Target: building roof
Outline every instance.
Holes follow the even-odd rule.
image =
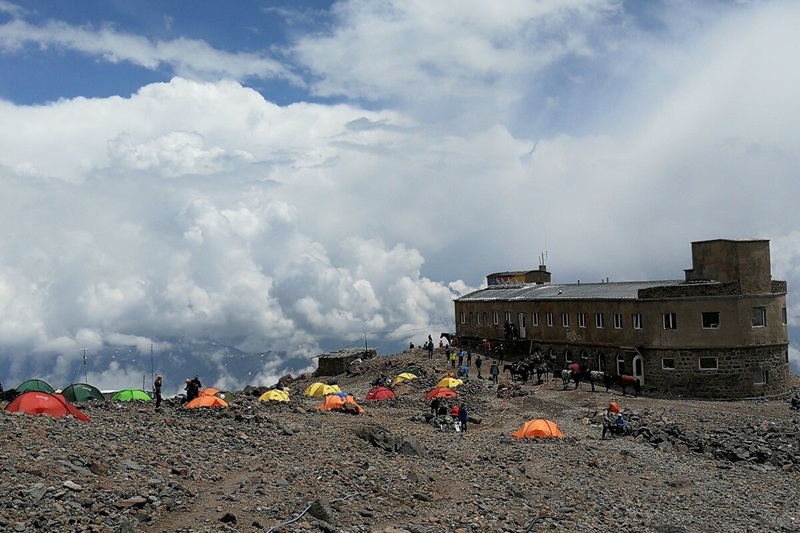
[[[501,301],[518,300],[553,300],[576,299],[584,300],[595,299],[611,299],[615,300],[626,299],[634,300],[638,298],[638,290],[659,287],[686,285],[687,281],[679,280],[664,280],[660,281],[642,281],[620,282],[568,284],[520,284],[492,286],[470,293],[455,300],[460,302],[497,300]]]

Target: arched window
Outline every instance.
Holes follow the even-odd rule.
[[[596,359],[597,359],[597,369],[600,371],[604,372],[605,370],[605,354],[602,352],[598,352]]]
[[[625,359],[623,354],[622,353],[618,353],[616,357],[616,365],[617,375],[621,375],[625,374]]]
[[[565,363],[568,367],[572,362],[572,354],[570,350],[566,349],[564,353]]]

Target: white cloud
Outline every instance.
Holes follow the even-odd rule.
[[[406,342],[453,326],[452,297],[482,283],[487,272],[535,268],[543,251],[555,281],[680,278],[691,264],[690,241],[713,238],[770,238],[775,278],[789,281],[790,323],[798,324],[800,275],[795,198],[800,196],[800,155],[795,147],[800,128],[800,74],[786,66],[800,52],[793,28],[800,6],[770,2],[708,12],[684,3],[685,20],[655,10],[658,32],[638,25],[619,2],[520,2],[488,11],[480,4],[342,2],[330,33],[298,38],[294,58],[313,73],[317,92],[380,102],[381,109],[367,110],[353,103],[276,105],[235,80],[204,82],[180,77],[143,87],[131,97],[77,98],[39,106],[0,105],[0,221],[0,263],[0,345],[77,354],[84,347],[118,343],[132,335],[139,346],[165,335],[236,337],[244,350],[280,349],[305,356],[327,338],[356,343],[366,331]],[[54,41],[112,59],[123,58],[109,42],[123,32],[68,28],[53,23]],[[0,33],[7,50],[34,37],[50,44],[35,28],[9,22]],[[133,37],[128,55],[145,66],[164,61],[152,42]],[[286,369],[276,360],[261,377],[274,379]],[[607,36],[622,25],[626,30],[618,37]]]
[[[59,21],[49,21],[41,25],[34,25],[20,19],[15,19],[0,26],[0,51],[17,52],[28,44],[43,48],[54,48],[80,52],[111,63],[127,62],[149,70],[168,68],[177,75],[201,79],[235,78],[243,80],[249,78],[277,78],[300,84],[300,78],[287,69],[283,63],[263,55],[245,52],[229,52],[218,50],[201,40],[182,38],[164,41],[151,39],[127,33],[109,25],[97,28],[90,26],[75,26]]]

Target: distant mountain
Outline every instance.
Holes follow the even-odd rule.
[[[130,388],[151,388],[154,375],[163,374],[165,395],[173,395],[183,391],[184,380],[198,376],[203,384],[227,390],[240,390],[247,386],[272,386],[282,376],[288,374],[297,375],[302,372],[316,369],[317,363],[313,357],[320,354],[352,347],[338,344],[332,340],[326,343],[330,348],[307,356],[291,356],[284,351],[245,352],[227,343],[210,339],[192,340],[169,338],[155,341],[152,356],[149,348],[111,346],[87,353],[85,364],[81,352],[68,357],[61,353],[27,355],[11,354],[0,354],[0,378],[5,388],[12,388],[31,378],[42,378],[57,389],[76,383],[86,381],[103,390]],[[378,350],[379,355],[390,355],[403,350],[395,343],[370,344],[368,348]]]

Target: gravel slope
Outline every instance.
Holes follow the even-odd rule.
[[[440,354],[432,362],[419,350],[364,362],[352,376],[338,376],[339,387],[361,400],[380,372],[392,377],[412,362],[428,375],[398,387],[398,401],[364,403],[366,414],[322,413],[314,408],[321,400],[301,397],[303,389],[314,380],[307,376],[290,383],[291,404],[267,405],[242,392],[228,410],[186,412],[168,401],[159,413],[149,404],[88,404],[82,407],[93,422],[3,413],[0,417],[0,530],[20,532],[57,531],[127,532],[301,531],[319,532],[475,532],[582,531],[697,532],[800,531],[797,488],[800,484],[800,418],[785,401],[724,403],[622,397],[616,392],[563,391],[560,380],[537,386],[530,384],[500,398],[487,381],[472,379],[460,387],[461,398],[480,423],[471,423],[467,434],[440,430],[423,421],[428,408],[423,394],[450,370]],[[708,447],[702,452],[670,441],[657,445],[640,435],[601,440],[600,412],[613,399],[645,427],[663,432],[671,428],[711,444],[724,438],[749,458],[737,459]],[[566,439],[517,441],[511,435],[525,420],[544,417],[557,422]],[[358,437],[371,431],[407,444],[401,451],[389,451]]]

